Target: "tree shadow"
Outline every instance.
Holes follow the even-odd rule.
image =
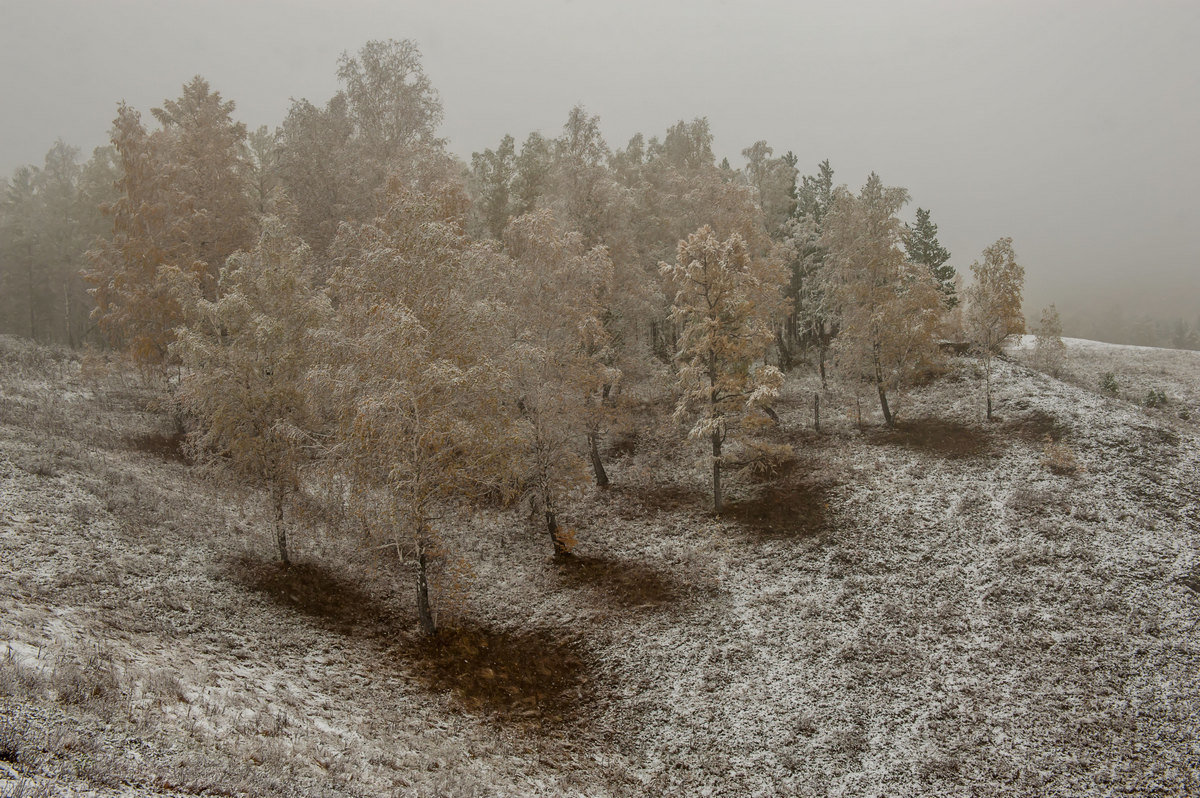
[[[608,490],[604,495],[623,518],[642,518],[650,511],[675,512],[686,510],[704,510],[711,506],[711,498],[698,489],[676,485],[650,484],[638,485],[618,485]]]
[[[168,461],[188,463],[189,459],[184,451],[183,446],[186,437],[184,433],[178,432],[169,433],[155,432],[130,437],[125,440],[130,449],[152,455]]]
[[[1020,417],[1011,419],[1004,424],[1002,428],[1005,432],[1014,435],[1018,438],[1027,442],[1040,444],[1046,440],[1047,436],[1054,442],[1059,442],[1071,432],[1070,424],[1061,421],[1051,414],[1041,410],[1035,410]]]
[[[948,459],[978,457],[987,453],[991,445],[991,438],[985,430],[957,422],[939,419],[925,418],[898,422],[895,428],[874,429],[868,434],[867,439],[875,444],[895,445],[936,455]]]
[[[292,609],[309,617],[327,629],[350,636],[380,636],[394,631],[401,621],[386,604],[350,580],[321,565],[314,563],[296,563],[285,569],[278,563],[243,557],[232,562],[228,571],[232,581],[265,596],[278,606]]]
[[[832,523],[828,510],[833,483],[802,480],[770,483],[761,487],[753,496],[728,504],[722,514],[738,522],[762,538],[797,538],[819,536],[828,530]]]
[[[270,599],[277,606],[293,609],[312,619],[316,626],[378,646],[377,663],[401,676],[415,677],[430,693],[451,693],[460,708],[496,722],[532,731],[567,724],[584,726],[590,718],[589,708],[596,702],[596,671],[590,664],[587,649],[568,633],[551,629],[500,630],[464,618],[443,627],[434,637],[419,633],[414,612],[406,613],[330,569],[311,563],[299,563],[285,569],[276,564],[247,557],[232,562],[228,573],[235,582]]]
[[[440,693],[450,692],[461,708],[500,723],[532,730],[588,723],[596,701],[596,678],[584,645],[558,631],[541,629],[511,631],[495,629],[465,621],[432,636],[412,635],[400,645],[399,654],[428,689]]]
[[[591,588],[606,595],[614,604],[624,608],[652,606],[659,607],[677,603],[688,591],[688,585],[669,573],[644,562],[601,556],[573,554],[555,559],[558,574],[564,586]]]

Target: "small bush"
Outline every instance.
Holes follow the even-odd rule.
[[[101,710],[111,707],[120,695],[120,687],[116,671],[111,661],[98,651],[89,653],[81,664],[72,659],[62,656],[49,680],[59,703]]]
[[[1147,393],[1143,401],[1144,405],[1149,408],[1155,408],[1162,407],[1168,404],[1168,400],[1166,394],[1162,389],[1154,388],[1150,388]]]
[[[1101,393],[1105,395],[1115,397],[1119,395],[1120,387],[1115,375],[1113,372],[1105,372],[1101,377],[1099,385]]]
[[[1063,442],[1054,442],[1048,434],[1044,439],[1042,461],[1043,466],[1055,474],[1069,475],[1077,473],[1081,468],[1072,449]]]
[[[24,736],[13,721],[5,716],[0,716],[0,763],[19,763],[21,758],[21,751],[24,746]]]
[[[790,445],[769,443],[764,441],[752,441],[745,443],[740,452],[727,463],[734,469],[740,470],[751,479],[757,481],[767,481],[790,471],[796,464],[795,450]]]

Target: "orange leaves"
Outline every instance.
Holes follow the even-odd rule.
[[[177,288],[180,274],[194,280],[203,296],[214,298],[218,271],[232,251],[246,244],[252,227],[251,209],[243,189],[243,163],[240,145],[245,136],[244,127],[231,121],[232,103],[223,101],[199,76],[184,87],[184,96],[154,112],[164,128],[148,134],[137,111],[121,104],[111,137],[121,165],[120,197],[106,210],[113,220],[112,231],[88,253],[91,268],[88,277],[97,306],[94,315],[101,330],[114,343],[126,347],[141,364],[164,364],[175,329],[183,320]]]

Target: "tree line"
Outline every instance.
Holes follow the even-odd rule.
[[[964,290],[926,208],[910,226],[898,218],[910,195],[872,174],[858,192],[836,184],[829,161],[801,176],[796,156],[757,142],[743,151],[743,168],[716,161],[707,120],[680,121],[660,137],[634,136],[623,149],[609,148],[596,117],[574,107],[556,139],[532,132],[519,147],[511,135],[463,164],[436,134],[443,110],[411,41],[370,42],[337,64],[341,90],[322,105],[296,100],[280,127],[250,132],[234,118],[234,105],[197,76],[145,120],[138,110],[120,104],[107,147],[82,166],[71,149],[58,144],[42,170],[21,170],[4,190],[4,329],[37,338],[78,344],[92,334],[128,352],[144,369],[162,372],[197,460],[261,486],[272,507],[279,561],[289,564],[288,509],[312,479],[333,486],[375,546],[414,565],[419,619],[429,634],[438,628],[435,581],[446,577],[454,559],[442,536],[457,514],[485,504],[528,503],[556,556],[569,556],[575,541],[563,498],[582,484],[609,485],[600,442],[637,385],[671,386],[677,417],[710,454],[714,509],[723,509],[722,473],[774,454],[756,431],[779,423],[774,408],[786,372],[804,364],[874,394],[886,425],[896,424],[896,397],[939,360],[944,340],[970,338],[987,359],[987,405],[991,416],[990,358],[1007,336],[1025,329],[1020,310],[1023,275],[1009,239],[998,239],[971,267],[973,282]]]

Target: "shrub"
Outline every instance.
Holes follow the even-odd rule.
[[[1150,388],[1147,393],[1143,401],[1144,405],[1149,408],[1153,408],[1162,407],[1168,404],[1168,400],[1164,390],[1157,388]]]
[[[1063,442],[1056,442],[1047,434],[1044,439],[1042,456],[1041,461],[1044,467],[1056,474],[1070,475],[1082,470],[1072,449]]]
[[[750,441],[745,443],[734,457],[726,459],[727,465],[740,471],[755,481],[767,481],[790,471],[796,464],[795,450],[790,445],[769,443],[764,441]]]
[[[1115,375],[1112,371],[1104,373],[1100,379],[1100,390],[1102,394],[1114,397],[1118,396],[1120,391],[1120,387]]]

